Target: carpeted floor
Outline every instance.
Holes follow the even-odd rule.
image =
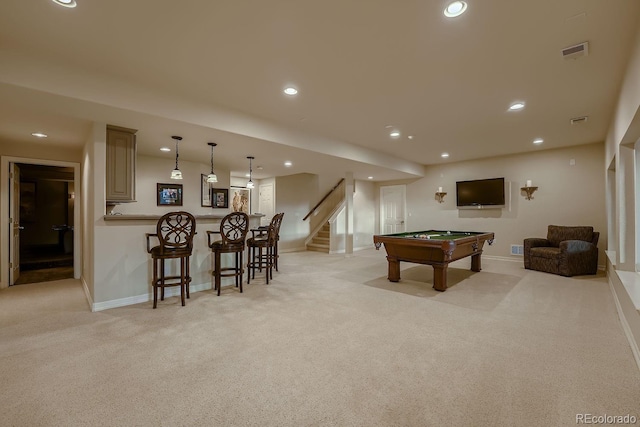
[[[468,259],[453,264],[449,272],[449,289],[443,293],[433,291],[431,267],[403,263],[401,283],[387,282],[385,251],[365,250],[348,257],[311,252],[282,254],[279,272],[268,286],[256,277],[242,295],[229,286],[219,298],[211,291],[194,293],[182,308],[177,297],[167,298],[153,311],[151,302],[91,314],[79,281],[69,280],[13,287],[0,292],[0,399],[4,426],[523,426],[576,426],[576,414],[640,416],[640,374],[619,322],[609,286],[604,275],[567,278],[522,269],[521,263],[483,259],[483,272],[470,273]]]

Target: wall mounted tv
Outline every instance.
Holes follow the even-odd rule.
[[[456,182],[456,198],[458,207],[469,207],[482,208],[483,206],[498,207],[505,205],[505,183],[504,178],[494,178],[488,179],[461,181]]]

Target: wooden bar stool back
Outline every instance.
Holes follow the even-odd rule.
[[[242,212],[234,212],[225,216],[221,222],[219,231],[207,231],[208,237],[208,244],[212,251],[214,256],[214,265],[212,273],[214,280],[214,289],[219,297],[221,290],[221,277],[235,277],[236,287],[239,287],[239,291],[243,293],[242,283],[243,277],[243,256],[245,248],[245,242],[248,231],[249,220],[248,215]],[[221,253],[235,253],[235,263],[233,267],[222,267],[221,262]],[[215,234],[219,234],[221,239],[211,242],[211,236]]]
[[[153,273],[152,284],[154,296],[153,308],[157,308],[158,288],[161,292],[161,300],[164,300],[164,288],[170,286],[180,286],[181,302],[183,307],[185,303],[185,295],[189,299],[189,284],[191,280],[189,266],[189,261],[193,248],[193,239],[196,232],[196,221],[193,215],[184,211],[166,213],[158,221],[156,227],[156,233],[146,233],[147,245],[147,250],[151,255],[153,263]],[[165,276],[165,263],[167,259],[179,259],[179,275]],[[160,242],[157,246],[151,247],[150,241],[153,236]]]
[[[278,213],[273,217],[269,226],[251,230],[253,235],[247,242],[248,250],[248,276],[247,283],[250,283],[251,278],[255,278],[255,270],[257,267],[260,273],[264,267],[265,271],[265,279],[267,285],[272,277],[273,268],[277,262],[277,244],[279,236],[279,232],[284,213]]]

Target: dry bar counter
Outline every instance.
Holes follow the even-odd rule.
[[[472,232],[427,230],[429,231],[407,232],[373,236],[374,243],[377,251],[383,243],[387,252],[388,268],[388,280],[397,283],[400,279],[400,261],[431,265],[434,269],[434,283],[433,288],[439,291],[445,291],[447,287],[447,269],[449,263],[466,257],[471,256],[471,270],[477,272],[481,271],[481,256],[485,240],[490,246],[494,240],[494,232]]]

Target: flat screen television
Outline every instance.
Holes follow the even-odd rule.
[[[500,206],[505,205],[505,185],[504,178],[487,179],[464,181],[460,181],[456,182],[456,198],[458,207],[471,207],[494,206]]]

